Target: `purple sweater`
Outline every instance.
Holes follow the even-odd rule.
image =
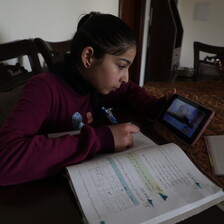
[[[74,130],[71,119],[74,112],[78,112],[82,115],[84,123],[86,120],[86,112],[94,113],[91,103],[90,94],[80,95],[66,83],[56,76],[49,73],[44,73],[33,77],[28,82],[17,105],[0,130],[0,186],[15,184],[44,178],[60,172],[66,166],[78,163],[93,156],[97,153],[102,152],[112,152],[114,149],[114,142],[112,134],[107,126],[103,126],[98,128],[94,128],[89,125],[85,125],[82,129],[81,133],[73,136],[68,135],[56,138],[48,138],[46,134],[51,133],[69,131]],[[120,89],[107,95],[107,101],[113,105],[118,101],[127,104],[141,112],[149,113],[152,116],[156,114],[164,103],[163,99],[158,100],[153,96],[149,95],[147,91],[130,81],[126,84],[122,85]]]

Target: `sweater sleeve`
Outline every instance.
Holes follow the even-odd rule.
[[[113,92],[107,96],[108,100],[108,102],[112,102],[112,106],[119,105],[128,106],[132,108],[134,110],[149,117],[149,118],[154,119],[156,118],[166,102],[166,101],[165,97],[158,98],[153,95],[152,95],[143,87],[138,86],[138,85],[131,81],[127,82],[129,83],[123,84],[122,84],[121,88],[114,92]]]
[[[56,138],[49,138],[45,135],[41,134],[40,130],[52,117],[51,113],[52,109],[51,99],[52,95],[47,91],[52,91],[42,85],[41,90],[38,83],[34,81],[25,87],[25,88],[21,98],[13,112],[3,125],[0,131],[0,186],[15,184],[45,178],[55,174],[63,170],[64,167],[73,164],[79,163],[84,160],[90,158],[99,152],[111,152],[114,148],[113,136],[108,127],[104,126],[98,128],[94,128],[87,125],[82,129],[81,133],[72,136],[68,135]]]

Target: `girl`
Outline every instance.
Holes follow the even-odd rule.
[[[165,97],[158,99],[129,80],[128,70],[136,55],[136,44],[135,39],[130,29],[123,21],[116,17],[108,14],[91,13],[84,16],[80,21],[72,42],[70,54],[66,55],[63,62],[56,65],[51,72],[37,75],[29,80],[17,105],[13,112],[5,122],[0,131],[0,185],[10,185],[44,178],[62,171],[65,166],[75,164],[92,157],[98,153],[118,152],[133,145],[132,134],[139,131],[139,127],[127,123],[95,128],[90,123],[102,115],[101,106],[112,107],[116,105],[126,105],[153,118],[161,109],[165,101]],[[48,139],[47,134],[74,130],[73,114],[78,113],[82,117],[84,125],[79,134]]]

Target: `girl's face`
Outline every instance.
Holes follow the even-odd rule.
[[[129,78],[129,68],[133,61],[135,57],[136,53],[136,47],[133,47],[128,50],[123,54],[118,56],[109,54],[107,54],[102,58],[104,59],[96,59],[94,58],[91,64],[91,66],[87,71],[86,69],[85,77],[97,91],[103,94],[107,94],[119,88],[123,82],[128,82]]]

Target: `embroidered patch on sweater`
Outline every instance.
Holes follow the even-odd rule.
[[[82,121],[82,115],[78,112],[77,112],[73,114],[72,117],[72,123],[75,131],[76,130],[81,130],[84,125],[84,123]]]

